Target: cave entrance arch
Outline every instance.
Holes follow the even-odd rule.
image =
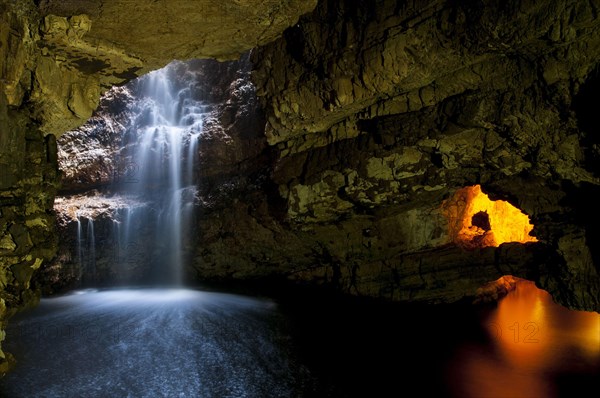
[[[454,195],[443,203],[443,212],[448,221],[449,234],[452,241],[461,246],[470,248],[496,246],[509,242],[517,242],[524,243],[538,241],[531,233],[534,227],[531,223],[529,217],[520,210],[508,202],[501,200],[492,201],[482,190],[480,185],[466,186],[456,191]]]

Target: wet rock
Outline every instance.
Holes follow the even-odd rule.
[[[382,1],[356,3],[348,0],[324,0],[272,43],[266,45],[315,2],[240,2],[206,5],[205,14],[183,2],[150,25],[147,21],[163,3],[51,1],[1,2],[0,121],[4,127],[0,140],[0,294],[4,320],[19,307],[36,300],[28,286],[31,270],[40,266],[41,284],[55,290],[81,282],[80,266],[72,255],[72,239],[51,264],[57,250],[52,203],[57,186],[56,158],[66,159],[64,194],[80,189],[109,190],[110,179],[129,170],[113,158],[118,154],[111,134],[119,134],[118,120],[129,112],[129,88],[107,94],[113,99],[101,104],[101,112],[114,112],[110,118],[96,115],[91,123],[63,142],[64,150],[58,154],[52,137],[81,124],[95,107],[101,93],[173,58],[209,57],[231,58],[261,43],[252,53],[252,82],[234,66],[214,62],[180,71],[197,74],[218,89],[199,85],[198,90],[218,103],[207,115],[198,172],[199,198],[194,243],[185,248],[194,254],[188,275],[199,280],[282,278],[354,294],[397,300],[448,302],[474,295],[478,286],[507,274],[533,280],[568,307],[598,311],[600,307],[598,232],[598,144],[593,103],[598,84],[598,12],[592,3],[569,0],[549,0],[542,5],[527,1],[518,7],[493,0],[480,2]],[[454,246],[441,206],[457,189],[479,183],[492,198],[507,200],[530,215],[539,242],[469,250]],[[99,234],[107,234],[117,208],[110,203],[106,209],[93,208]],[[109,244],[96,265],[105,279],[118,278],[109,267]],[[200,15],[206,24],[180,23]],[[74,228],[73,216],[66,217],[65,231]],[[72,264],[72,272],[59,264]]]
[[[272,40],[301,15],[314,7],[316,1],[268,2],[248,1],[207,5],[194,2],[157,3],[139,4],[126,1],[95,3],[75,1],[22,1],[0,0],[0,122],[2,129],[0,136],[0,237],[2,244],[0,251],[0,300],[6,308],[0,316],[0,334],[7,320],[17,309],[35,301],[35,294],[27,287],[29,274],[27,267],[39,267],[39,261],[47,262],[57,254],[57,244],[52,207],[58,183],[56,139],[49,134],[59,135],[84,123],[96,108],[101,94],[112,86],[122,84],[151,69],[162,66],[176,58],[211,57],[234,58],[258,44]],[[106,154],[93,154],[86,150],[80,152],[86,173],[93,174],[88,178],[81,172],[74,172],[65,179],[68,185],[79,180],[88,185],[105,184],[113,165],[98,162]],[[28,232],[21,241],[7,239],[7,230],[22,225]],[[0,373],[5,371],[7,362],[0,349]]]

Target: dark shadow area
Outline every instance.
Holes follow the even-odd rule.
[[[480,211],[473,215],[472,220],[472,225],[480,228],[484,230],[484,231],[488,231],[491,230],[490,220],[489,217],[488,213],[483,211]]]
[[[598,96],[600,92],[600,66],[597,66],[588,76],[586,80],[581,86],[573,101],[573,108],[577,117],[578,125],[583,134],[581,144],[584,149],[586,169],[598,176],[600,172],[600,146],[600,135],[598,132]]]

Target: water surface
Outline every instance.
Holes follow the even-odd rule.
[[[20,360],[17,368],[3,379],[2,396],[13,397],[279,397],[294,396],[299,384],[294,365],[290,363],[285,348],[280,341],[282,336],[275,304],[271,301],[227,294],[178,289],[146,289],[142,290],[88,291],[57,298],[44,299],[36,310],[14,321],[10,327],[8,349]]]
[[[5,346],[19,361],[17,368],[0,381],[0,397],[348,397],[411,396],[414,390],[423,396],[479,398],[488,397],[557,397],[586,396],[600,387],[600,314],[570,311],[553,303],[549,295],[525,280],[496,306],[478,307],[470,305],[402,305],[295,292],[273,299],[182,289],[156,289],[89,291],[43,300],[39,307],[14,319],[10,325]]]

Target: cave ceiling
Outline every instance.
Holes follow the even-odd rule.
[[[316,0],[240,0],[218,1],[161,0],[144,2],[124,0],[42,0],[37,2],[0,2],[4,10],[2,31],[3,41],[11,41],[3,60],[5,91],[10,105],[19,106],[28,99],[34,103],[36,118],[45,134],[59,135],[84,123],[97,106],[101,93],[112,86],[122,84],[148,71],[162,67],[174,59],[213,58],[220,60],[235,59],[252,48],[269,42],[280,36],[284,29],[295,23],[301,15],[315,8]]]

